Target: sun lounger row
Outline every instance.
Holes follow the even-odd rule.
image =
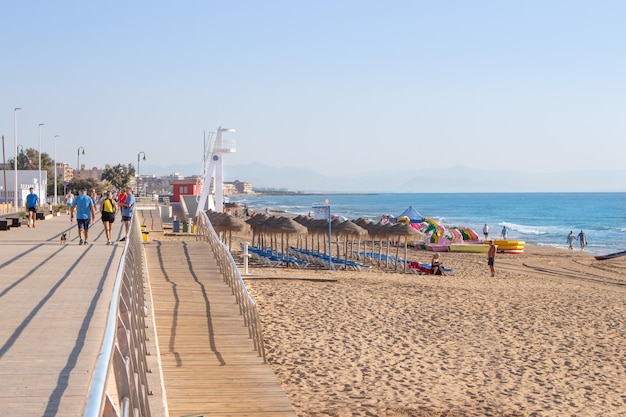
[[[329,268],[329,260],[327,254],[321,254],[318,252],[301,249],[299,249],[292,247],[290,250],[292,254],[298,258],[303,259],[313,264],[327,268]],[[331,257],[331,266],[333,270],[346,269],[360,271],[370,271],[371,266],[350,260],[340,259],[335,257]]]
[[[265,250],[249,245],[248,250],[252,258],[263,264],[271,267],[286,266],[292,266],[301,269],[308,267],[308,262],[304,260],[291,256],[287,257],[280,253]]]
[[[395,256],[387,255],[383,253],[373,252],[366,252],[360,251],[362,252],[353,251],[353,254],[360,259],[364,259],[370,262],[377,262],[380,258],[380,262],[387,262],[388,259],[393,265],[397,262],[401,264],[404,262],[403,258],[396,258]]]

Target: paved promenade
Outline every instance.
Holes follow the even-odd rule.
[[[2,318],[0,332],[0,416],[79,416],[83,414],[90,383],[101,344],[110,298],[123,249],[123,242],[108,246],[100,220],[90,227],[89,246],[79,246],[75,222],[72,226],[66,214],[37,222],[37,228],[19,227],[0,232],[0,314]],[[150,241],[145,246],[152,291],[153,306],[163,368],[164,383],[170,416],[194,415],[215,416],[295,416],[293,409],[274,374],[254,350],[231,290],[223,283],[213,256],[205,242],[158,242],[154,237],[163,236],[162,232],[151,232]],[[124,232],[117,216],[112,236],[117,242]],[[60,244],[61,233],[68,233],[67,244]],[[160,398],[162,386],[149,387]],[[154,362],[152,376],[159,375]],[[138,213],[145,219],[146,213]]]
[[[0,334],[0,416],[82,416],[92,374],[101,343],[110,296],[123,248],[122,243],[107,246],[101,221],[97,221],[90,231],[90,246],[79,246],[75,223],[70,225],[69,216],[63,215],[37,222],[36,228],[19,227],[0,232],[0,313],[2,317]],[[120,236],[121,224],[117,221],[114,228],[114,236]],[[68,233],[67,243],[63,246],[59,240],[62,233]]]

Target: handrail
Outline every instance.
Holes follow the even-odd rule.
[[[206,213],[202,212],[196,219],[196,233],[198,237],[208,242],[218,263],[224,282],[230,286],[233,294],[239,306],[240,314],[244,315],[244,323],[248,328],[249,336],[253,341],[254,348],[263,359],[266,364],[266,356],[263,341],[261,323],[258,314],[256,304],[247,289],[235,262],[226,244],[220,241]]]
[[[145,258],[141,242],[141,236],[137,218],[133,214],[130,230],[117,272],[103,341],[96,365],[87,400],[84,417],[112,417],[125,416],[151,417],[148,399],[149,392],[147,381],[148,366],[146,358],[147,354],[145,324],[146,307],[144,300],[143,282],[145,262]]]

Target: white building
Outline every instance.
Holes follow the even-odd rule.
[[[43,169],[41,173],[42,179],[42,183],[40,187],[38,186],[39,178],[39,170],[17,170],[17,190],[18,208],[24,208],[26,197],[29,193],[29,188],[32,186],[39,197],[41,206],[46,201],[47,195],[47,171]],[[2,170],[0,173],[0,202],[14,204],[15,198],[15,170]]]

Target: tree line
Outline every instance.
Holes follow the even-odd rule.
[[[115,188],[121,189],[129,185],[131,179],[135,174],[135,167],[131,164],[126,165],[118,164],[104,170],[99,180],[92,178],[80,179],[82,178],[72,178],[64,188],[63,183],[63,175],[57,172],[57,195],[64,195],[66,191],[71,190],[75,192],[83,187],[90,190],[95,189],[97,193]],[[39,153],[37,149],[29,148],[20,152],[17,156],[17,170],[39,170]],[[47,196],[54,195],[54,162],[48,153],[41,152],[41,169],[47,172],[48,183],[47,190]],[[16,159],[11,157],[6,166],[13,167]]]

